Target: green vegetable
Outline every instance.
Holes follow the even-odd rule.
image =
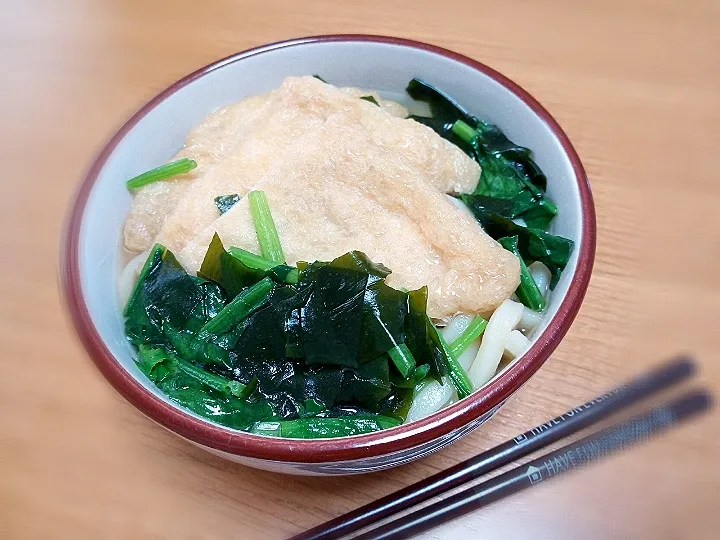
[[[403,343],[388,350],[388,353],[394,364],[402,376],[403,376],[406,380],[415,369],[416,365],[414,357],[406,345]]]
[[[298,269],[284,265],[278,265],[276,262],[237,247],[230,247],[228,251],[231,255],[239,260],[247,267],[265,272],[272,273],[277,277],[279,281],[283,281],[287,283],[294,284],[298,282],[299,276]]]
[[[163,337],[163,324],[169,324],[176,328],[184,328],[191,318],[194,311],[206,299],[205,292],[201,286],[202,281],[188,275],[169,250],[159,244],[153,247],[141,272],[137,283],[129,301],[124,310],[124,315],[126,319],[125,330],[131,342],[137,345],[162,341]]]
[[[266,258],[281,264],[285,264],[285,258],[277,231],[271,214],[267,197],[262,190],[251,191],[248,195],[251,214],[255,227],[262,254]]]
[[[187,158],[182,159],[166,164],[143,173],[127,181],[127,189],[136,189],[155,182],[168,179],[178,175],[186,173],[196,168],[197,164],[195,161]]]
[[[574,244],[571,240],[548,233],[538,229],[533,229],[516,224],[511,220],[489,210],[474,201],[465,201],[468,206],[487,233],[492,237],[497,239],[505,237],[518,236],[517,250],[526,264],[539,261],[546,265],[552,274],[551,289],[555,287],[561,274],[568,262],[573,249]]]
[[[219,196],[214,199],[216,205],[221,215],[227,212],[231,208],[239,201],[241,197],[237,194],[230,194],[232,195]]]
[[[316,416],[326,410],[325,405],[320,401],[314,398],[310,398],[305,400],[304,404],[305,414],[302,416]]]
[[[209,418],[223,425],[238,429],[247,429],[257,421],[276,417],[268,403],[249,403],[243,399],[252,391],[252,386],[245,386],[240,383],[213,374],[197,367],[159,348],[142,345],[138,348],[138,368],[150,379],[170,398],[196,413]]]
[[[426,82],[419,79],[412,79],[405,90],[415,100],[426,102],[431,110],[432,117],[411,116],[411,118],[432,128],[440,135],[452,142],[456,142],[455,138],[452,133],[452,126],[459,118],[472,126],[478,123],[478,119],[471,115],[451,98]]]
[[[459,398],[462,399],[470,395],[474,390],[473,385],[468,375],[464,369],[459,363],[454,355],[450,352],[449,347],[442,335],[434,325],[430,322],[431,338],[438,348],[441,354],[448,367],[447,369],[448,377],[456,390]]]
[[[264,279],[240,293],[213,318],[202,327],[198,335],[201,337],[226,333],[246,319],[254,312],[261,308],[268,300],[269,296],[273,289],[274,285],[273,281],[269,277]]]
[[[379,106],[379,104],[375,98],[371,95],[367,95],[369,96],[361,96],[359,99],[367,101],[374,104],[374,105]]]
[[[486,199],[498,199],[494,211],[508,218],[522,217],[530,227],[546,230],[557,213],[557,208],[533,182],[533,180],[545,185],[546,179],[529,158],[529,150],[514,145],[494,126],[480,122],[477,129],[459,119],[452,127],[452,131],[456,135],[472,149],[472,154],[482,167],[481,178],[473,194],[463,196],[464,200],[481,197],[486,205],[493,204]],[[527,174],[528,166],[522,162],[532,163],[532,170],[538,173]]]
[[[194,332],[183,330],[179,330],[166,323],[163,327],[163,331],[170,346],[176,351],[178,356],[187,359],[205,366],[216,366],[225,367],[229,366],[230,360],[229,352],[215,343],[203,339],[199,339]]]
[[[557,211],[557,207],[545,194],[547,179],[532,159],[530,150],[512,142],[495,126],[479,120],[441,91],[418,79],[413,79],[406,90],[415,99],[427,102],[432,112],[431,118],[412,117],[417,121],[434,129],[438,134],[454,143],[480,164],[482,171],[476,190],[471,194],[462,195],[461,199],[472,211],[485,230],[495,239],[518,235],[518,252],[527,265],[537,260],[545,263],[552,273],[551,288],[554,288],[569,259],[573,246],[573,241],[546,233]],[[527,226],[516,225],[512,220],[521,217]],[[529,302],[538,305],[537,299],[525,298]]]
[[[540,312],[545,308],[546,302],[535,281],[520,253],[518,246],[519,240],[517,235],[510,237],[498,238],[498,242],[506,249],[514,253],[518,258],[520,262],[520,284],[515,292],[518,298],[521,302],[532,310]]]
[[[251,393],[253,387],[244,385],[237,381],[228,379],[212,373],[196,366],[181,358],[174,358],[177,368],[184,373],[209,387],[222,393],[235,395],[236,397],[245,398]]]
[[[426,378],[430,370],[430,364],[424,364],[417,367],[410,373],[408,377],[402,378],[394,374],[391,374],[390,378],[393,385],[403,388],[414,388]]]
[[[201,295],[201,300],[190,313],[184,328],[187,332],[196,333],[209,320],[217,315],[224,307],[227,301],[226,296],[222,288],[216,283],[200,278],[192,278],[199,287]]]
[[[450,344],[449,349],[450,354],[456,358],[463,354],[473,342],[481,336],[487,326],[488,321],[477,315],[463,332]]]
[[[152,250],[125,311],[128,337],[139,348],[138,367],[171,399],[193,411],[220,424],[246,430],[256,423],[315,419],[341,418],[325,436],[353,433],[358,429],[380,429],[385,416],[394,425],[403,422],[412,403],[414,388],[428,376],[441,378],[454,367],[427,316],[427,288],[405,292],[391,288],[384,282],[391,271],[359,252],[350,252],[330,262],[300,263],[295,270],[241,250],[228,253],[216,235],[209,246],[198,277],[188,275],[169,250],[159,245]],[[301,424],[315,435],[324,431],[318,424]],[[372,418],[373,422],[356,422],[360,418]],[[287,281],[293,270],[296,280]]]
[[[251,428],[250,433],[279,437],[307,439],[314,438],[323,438],[347,436],[362,434],[398,426],[402,423],[392,418],[375,415],[362,416],[328,417],[327,418],[319,417],[303,418],[289,421],[269,422],[258,422]]]
[[[223,288],[231,299],[248,287],[253,285],[266,277],[267,272],[246,265],[241,261],[226,251],[217,233],[213,237],[200,268],[199,276],[213,281]]]

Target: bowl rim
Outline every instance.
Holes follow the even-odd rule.
[[[66,303],[77,334],[90,357],[105,378],[128,401],[154,421],[190,441],[217,451],[258,459],[295,463],[327,463],[356,460],[400,452],[440,438],[475,421],[504,402],[532,376],[552,353],[568,330],[579,309],[590,281],[596,246],[596,226],[594,204],[588,180],[579,157],[566,134],[546,109],[526,91],[505,76],[476,60],[437,46],[402,38],[360,34],[339,34],[306,37],[272,43],[237,53],[203,67],[177,81],[150,100],[117,131],[95,159],[78,191],[66,224],[60,252],[60,277]],[[105,345],[91,318],[81,287],[79,256],[79,243],[83,214],[92,189],[107,160],[120,142],[146,114],[178,90],[216,69],[268,51],[320,42],[349,42],[390,44],[431,52],[462,63],[490,77],[517,96],[543,120],[557,138],[571,163],[580,194],[582,229],[576,274],[556,314],[528,351],[491,383],[470,396],[423,419],[386,430],[356,436],[331,439],[298,440],[260,436],[227,428],[195,417],[177,406],[167,403],[149,391],[124,368]]]

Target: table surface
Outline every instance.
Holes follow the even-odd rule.
[[[283,538],[463,460],[602,392],[623,379],[676,352],[689,350],[700,359],[704,384],[720,389],[720,289],[716,272],[720,264],[720,186],[716,158],[720,141],[720,2],[652,0],[457,2],[401,1],[363,4],[342,0],[277,1],[13,0],[4,3],[0,50],[5,75],[0,90],[0,152],[2,165],[0,227],[0,337],[3,347],[0,405],[2,420],[0,522],[6,523],[9,538],[246,538]],[[583,306],[569,334],[537,375],[487,425],[436,455],[397,469],[356,478],[293,478],[246,468],[207,454],[158,427],[121,399],[102,379],[74,337],[58,292],[57,249],[63,220],[80,179],[102,144],[145,101],[181,76],[226,55],[268,42],[322,33],[374,33],[412,38],[452,49],[491,65],[523,86],[548,108],[573,140],[591,179],[598,214],[598,248],[594,274]],[[720,415],[715,413],[644,446],[567,477],[510,498],[432,532],[435,538],[716,538],[720,495]]]

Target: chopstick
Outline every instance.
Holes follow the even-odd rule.
[[[697,390],[628,420],[600,431],[484,482],[363,534],[354,537],[355,540],[397,540],[404,539],[528,488],[537,483],[560,476],[656,436],[674,425],[706,411],[712,405],[712,398],[707,391]]]
[[[332,540],[355,532],[367,526],[425,501],[433,497],[477,478],[605,419],[612,415],[689,378],[695,373],[695,365],[689,357],[679,357],[594,399],[491,449],[416,483],[297,535],[289,540]]]

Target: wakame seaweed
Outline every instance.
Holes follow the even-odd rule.
[[[233,207],[239,201],[241,197],[237,194],[231,194],[229,195],[219,196],[214,199],[217,208],[221,215],[225,213]]]
[[[371,103],[377,106],[379,106],[379,104],[375,98],[371,95],[366,95],[368,96],[361,96],[359,99],[370,102]]]
[[[125,311],[127,336],[138,349],[138,368],[172,399],[191,410],[224,425],[247,430],[260,422],[290,421],[312,417],[325,418],[382,416],[403,422],[412,401],[413,387],[429,375],[439,378],[448,372],[447,363],[428,329],[427,288],[409,292],[393,289],[384,282],[391,271],[360,252],[350,252],[332,261],[299,264],[297,268],[284,265],[260,264],[234,247],[227,251],[216,234],[208,249],[198,277],[187,274],[170,251],[159,244],[153,248]],[[388,352],[406,351],[402,354],[413,363],[397,365]],[[250,268],[233,254],[233,250],[262,268]]]

